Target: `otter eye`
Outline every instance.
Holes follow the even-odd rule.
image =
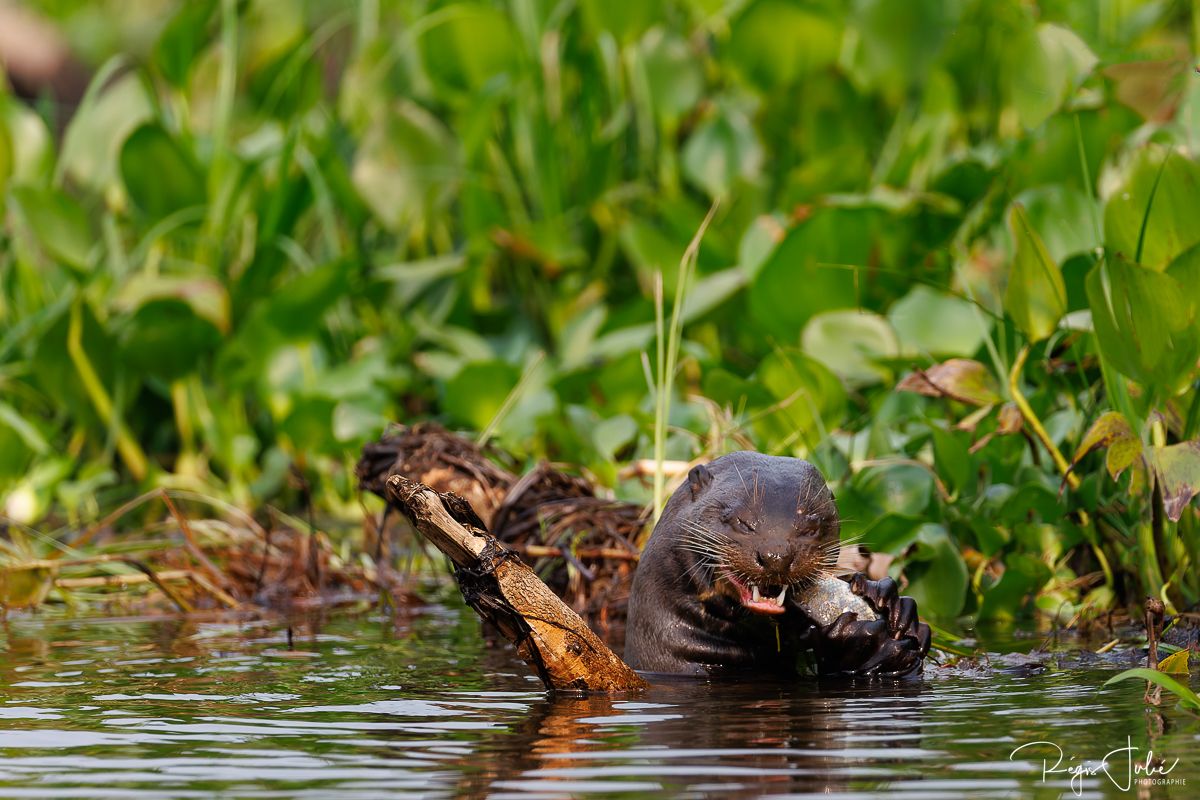
[[[734,524],[739,528],[745,532],[755,532],[755,527],[741,518],[740,516],[734,520]]]

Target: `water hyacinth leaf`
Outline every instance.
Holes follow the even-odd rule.
[[[269,296],[261,312],[271,329],[293,338],[303,337],[320,326],[323,315],[349,292],[350,263],[336,261],[321,266],[293,278]]]
[[[1010,100],[1025,128],[1036,128],[1059,109],[1078,85],[1092,70],[1099,61],[1085,42],[1069,29],[1050,23],[1042,23],[1019,34],[1012,47],[1010,68],[1004,71]]]
[[[0,95],[0,137],[7,141],[9,164],[6,180],[11,180],[12,184],[41,184],[52,172],[55,156],[54,144],[46,124],[39,115],[22,102]]]
[[[934,466],[937,473],[954,492],[961,492],[971,487],[972,476],[972,465],[969,448],[969,441],[966,435],[961,432],[944,429],[935,425],[931,427],[934,456]]]
[[[458,3],[441,8],[435,23],[429,26],[420,39],[421,53],[426,72],[435,83],[453,92],[477,92],[488,82],[513,69],[518,61],[517,40],[508,16],[495,8],[478,3]]]
[[[1014,619],[1025,609],[1031,597],[1051,580],[1053,572],[1039,557],[1031,553],[1011,553],[1005,559],[1005,569],[999,580],[982,594],[979,616],[980,620]]]
[[[1162,270],[1175,258],[1200,241],[1200,227],[1194,223],[1200,216],[1200,165],[1180,152],[1150,143],[1141,147],[1116,168],[1117,177],[1104,209],[1105,244],[1108,249],[1151,269]],[[1142,251],[1138,259],[1139,242]]]
[[[733,61],[750,80],[767,90],[788,86],[803,77],[836,63],[841,46],[843,20],[817,4],[808,5],[780,0],[757,0],[750,3],[732,23],[728,50]]]
[[[907,375],[896,385],[896,390],[912,392],[931,397],[944,397],[981,407],[994,405],[1002,400],[990,371],[981,362],[970,359],[954,358],[924,369],[918,369]]]
[[[1051,261],[1056,264],[1062,264],[1072,256],[1083,253],[1090,253],[1103,243],[1099,240],[1095,218],[1095,200],[1074,187],[1064,184],[1052,184],[1027,190],[1018,195],[1017,202],[1024,210],[1032,229],[1038,232]]]
[[[875,513],[888,513],[917,519],[926,511],[933,496],[934,480],[929,470],[922,466],[910,463],[890,463],[870,466],[855,475],[853,481],[854,492],[865,501]]]
[[[892,373],[879,361],[896,357],[899,349],[895,334],[887,320],[869,311],[839,310],[815,315],[806,325],[800,338],[805,352],[822,363],[852,387],[872,385],[890,379]]]
[[[675,119],[689,111],[699,102],[704,92],[705,84],[702,62],[683,37],[657,27],[647,32],[640,42],[642,60],[655,113],[662,119]]]
[[[887,316],[898,336],[902,355],[911,356],[934,354],[949,356],[972,356],[981,347],[992,323],[976,312],[966,300],[920,285],[892,304]]]
[[[592,442],[597,451],[604,457],[610,460],[615,460],[617,452],[632,442],[636,440],[638,432],[637,422],[629,415],[621,414],[603,419],[596,423],[591,432]]]
[[[132,132],[121,148],[119,160],[122,179],[133,204],[151,219],[156,220],[183,209],[203,205],[206,195],[205,177],[193,155],[158,123],[150,121]]]
[[[1190,649],[1184,648],[1168,656],[1161,661],[1158,666],[1158,671],[1169,674],[1190,675],[1189,664],[1189,660],[1191,653]]]
[[[759,327],[784,341],[794,342],[797,333],[813,315],[821,312],[858,306],[856,271],[852,265],[867,264],[871,256],[876,216],[874,210],[827,208],[815,212],[812,217],[788,230],[781,241],[766,258],[748,289],[750,313]]]
[[[836,376],[820,363],[795,350],[780,350],[763,359],[755,373],[757,380],[773,397],[772,411],[759,419],[755,427],[775,449],[790,447],[802,444],[812,449],[830,431],[841,422],[845,414],[846,397],[845,390]]]
[[[221,282],[212,278],[139,274],[132,277],[114,297],[113,304],[119,310],[132,312],[145,303],[160,299],[175,299],[188,305],[197,317],[205,319],[223,334],[230,330],[230,302],[228,292]]]
[[[1111,257],[1093,267],[1086,280],[1086,289],[1097,341],[1105,358],[1125,375],[1153,388],[1172,392],[1186,382],[1194,372],[1197,357],[1200,353],[1200,331],[1196,324],[1197,310],[1185,289],[1175,277],[1130,263],[1119,257]]]
[[[0,568],[0,608],[32,608],[42,604],[53,585],[57,570],[52,566],[39,564],[31,566],[16,565]]]
[[[1111,678],[1105,682],[1104,686],[1128,680],[1145,680],[1161,687],[1180,699],[1182,705],[1200,712],[1200,696],[1175,678],[1161,671],[1141,667],[1126,670]]]
[[[737,180],[753,180],[761,170],[764,154],[756,132],[748,117],[738,109],[721,104],[717,112],[698,126],[685,144],[682,155],[683,174],[691,183],[715,198],[727,195]]]
[[[1113,481],[1142,454],[1142,444],[1122,413],[1111,410],[1101,415],[1089,429],[1079,444],[1071,462],[1072,469],[1088,454],[1094,450],[1102,447],[1108,449],[1106,456],[1106,467]]]
[[[520,370],[502,361],[468,363],[452,378],[446,383],[442,405],[451,423],[476,431],[483,431],[493,420],[520,377]]]
[[[1184,293],[1185,301],[1190,307],[1190,311],[1194,319],[1200,320],[1200,243],[1187,250],[1175,259],[1166,269],[1166,274],[1176,281]]]
[[[192,64],[207,45],[212,34],[209,23],[218,4],[217,0],[192,0],[181,6],[165,27],[154,49],[153,60],[166,79],[179,88],[186,85]]]
[[[1066,288],[1059,268],[1052,260],[1038,233],[1032,227],[1023,207],[1014,203],[1009,213],[1008,222],[1015,244],[1015,251],[1008,277],[1004,300],[1005,309],[1030,341],[1041,341],[1050,335],[1065,312],[1067,299]]]
[[[579,0],[583,17],[594,36],[603,33],[609,34],[622,43],[630,42],[661,21],[665,12],[662,0],[645,0],[645,2],[611,2],[611,0]]]
[[[24,186],[13,188],[12,193],[24,220],[35,237],[39,245],[48,255],[79,271],[88,270],[91,251],[96,241],[87,213],[81,205],[61,191]]]
[[[1172,445],[1154,448],[1151,458],[1154,470],[1162,490],[1163,504],[1167,517],[1174,522],[1178,522],[1188,504],[1200,491],[1200,440],[1193,440]]]
[[[917,603],[922,612],[936,618],[947,619],[956,617],[963,610],[969,581],[969,575],[961,554],[945,528],[941,524],[927,523],[920,526],[915,543],[905,558],[905,574],[909,581],[906,591]]]
[[[367,130],[355,155],[351,175],[353,183],[367,206],[381,223],[393,230],[402,230],[408,226],[422,223],[436,210],[446,205],[455,194],[459,175],[459,161],[455,144],[449,132],[439,120],[421,108],[409,102],[400,102],[379,118],[375,119]]]
[[[221,333],[211,321],[198,315],[190,304],[177,298],[163,297],[150,299],[140,304],[124,328],[120,341],[120,354],[122,361],[138,371],[170,381],[184,376],[196,369],[202,357],[214,351],[222,338]]]
[[[103,88],[91,103],[85,102],[68,123],[59,157],[59,170],[83,187],[97,194],[101,194],[119,182],[119,155],[128,135],[141,124],[153,117],[154,107],[144,82],[135,71],[131,70]],[[98,82],[111,77],[102,70],[92,81]],[[121,67],[120,63],[110,62],[105,66],[114,69]]]
[[[925,78],[936,61],[947,36],[951,32],[959,14],[958,4],[945,0],[916,0],[904,3],[896,3],[889,0],[860,0],[854,4],[853,24],[858,34],[858,44],[853,61],[853,74],[870,84],[900,91]]]

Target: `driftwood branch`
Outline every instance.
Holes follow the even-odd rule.
[[[466,600],[484,619],[493,623],[516,647],[519,655],[536,670],[548,688],[562,690],[620,692],[644,689],[647,683],[607,647],[572,609],[562,602],[513,551],[504,547],[488,530],[467,502],[453,493],[440,493],[395,473],[386,479],[385,497],[404,512],[417,530],[455,563],[455,576]]]

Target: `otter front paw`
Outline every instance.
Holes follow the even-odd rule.
[[[861,620],[852,612],[844,613],[828,625],[820,628],[814,646],[819,674],[838,675],[904,677],[919,673],[930,646],[930,627],[919,621],[916,604],[912,598],[899,596],[897,583],[890,578],[872,582],[859,572],[850,581],[850,590],[865,599],[878,616],[876,620]]]

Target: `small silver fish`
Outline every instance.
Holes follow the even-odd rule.
[[[822,626],[830,624],[843,613],[849,611],[857,613],[859,620],[875,620],[877,616],[865,599],[853,593],[847,582],[834,578],[824,578],[807,587],[797,595],[797,601],[808,616]]]

